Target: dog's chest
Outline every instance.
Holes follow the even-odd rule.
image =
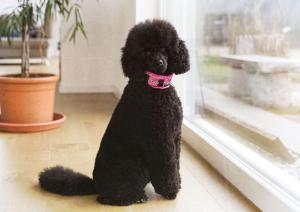
[[[139,122],[146,123],[147,126],[152,129],[160,130],[168,129],[168,131],[172,130],[177,131],[181,124],[182,118],[182,110],[180,101],[175,91],[166,92],[156,93],[149,94],[142,97],[139,106],[137,110],[139,119],[138,120]]]

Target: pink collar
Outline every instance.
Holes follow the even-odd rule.
[[[145,74],[147,74],[149,76],[148,81],[148,85],[153,88],[157,89],[161,89],[162,90],[170,87],[170,83],[172,79],[173,75],[174,74],[166,75],[168,76],[160,75],[156,74],[149,71],[146,71]]]

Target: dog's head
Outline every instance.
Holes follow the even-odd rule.
[[[151,21],[146,21],[135,26],[130,31],[125,45],[122,49],[123,52],[122,57],[122,65],[125,76],[132,78],[143,78],[146,70],[160,75],[181,74],[187,72],[189,69],[189,57],[187,49],[183,41],[179,37],[174,27],[168,22],[160,20],[155,20]]]

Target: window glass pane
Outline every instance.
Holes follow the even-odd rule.
[[[300,17],[300,1],[288,0],[238,0],[232,1],[218,0],[210,1],[197,1],[196,25],[196,59],[198,67],[199,77],[196,89],[196,108],[197,113],[266,158],[296,178],[300,180],[300,139],[299,135],[300,129],[300,27],[299,23]]]

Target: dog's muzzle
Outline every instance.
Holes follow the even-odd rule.
[[[145,74],[147,74],[149,76],[148,81],[148,85],[153,88],[158,89],[165,89],[170,87],[173,74],[167,75],[160,75],[153,73],[149,71],[146,71]]]

